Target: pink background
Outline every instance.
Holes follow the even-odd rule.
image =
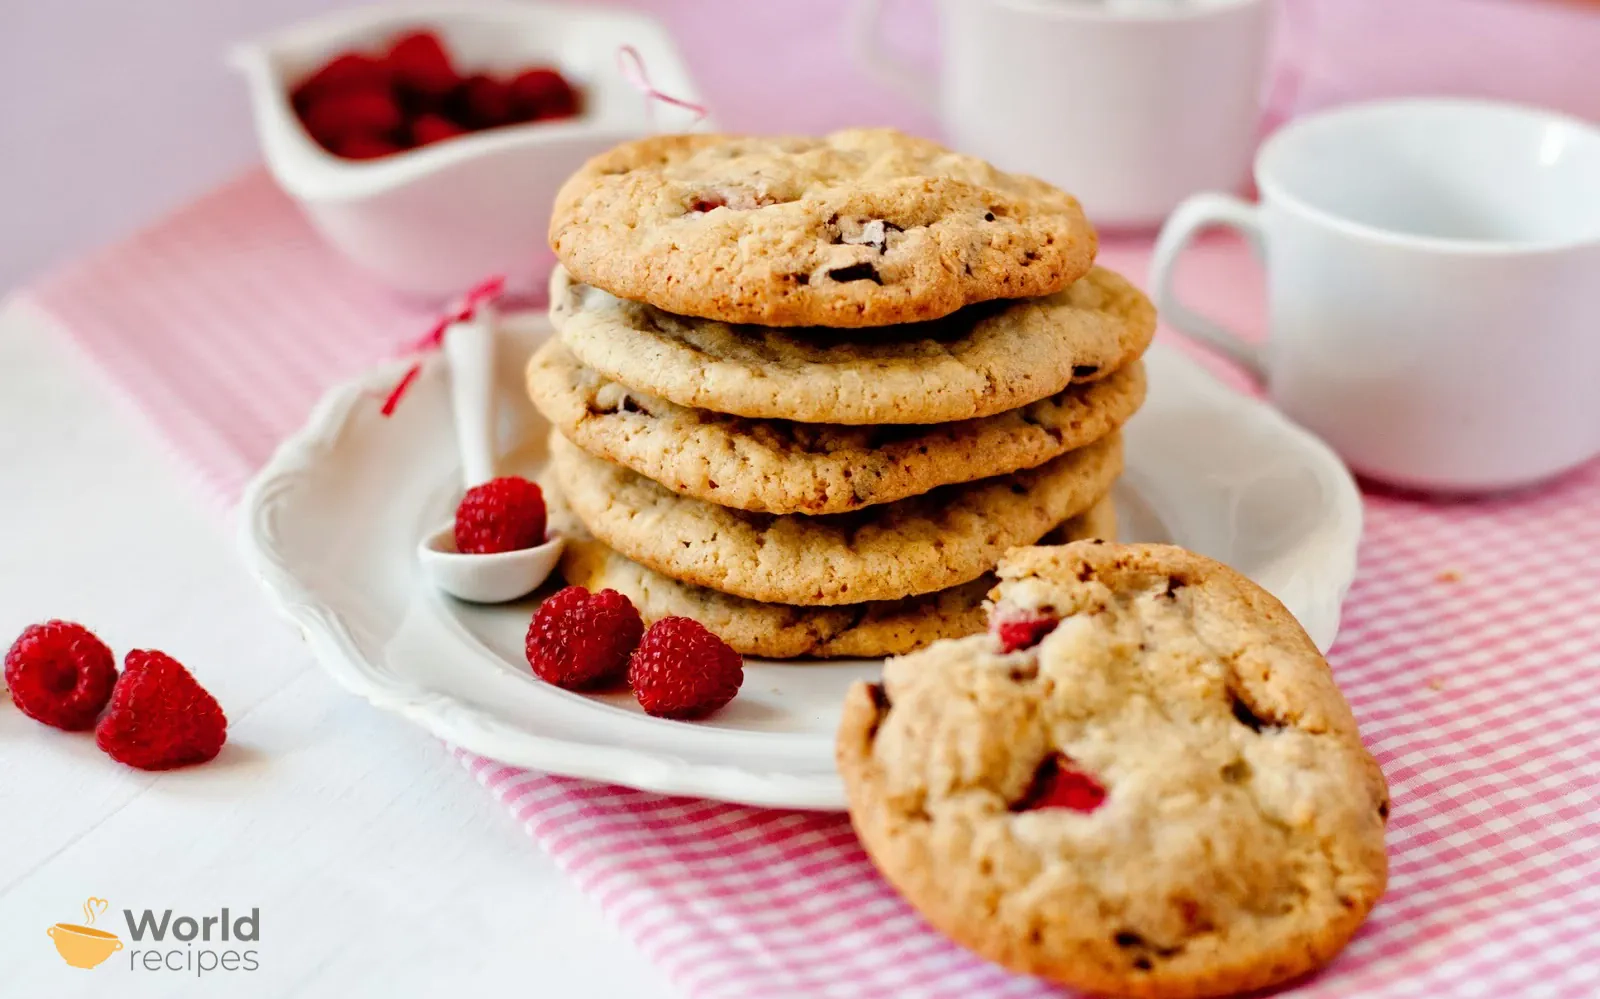
[[[329,0],[9,0],[0,7],[0,198],[6,236],[0,243],[0,291],[22,282],[33,272],[144,224],[245,167],[256,159],[241,88],[222,63],[227,44],[346,2]],[[1293,40],[1290,53],[1306,74],[1301,109],[1389,93],[1441,92],[1490,95],[1559,107],[1591,119],[1600,119],[1600,6],[1551,0],[1283,0],[1312,34]],[[815,131],[846,124],[891,123],[926,133],[936,130],[930,115],[883,90],[851,63],[843,42],[843,18],[852,0],[635,0],[619,4],[655,10],[667,21],[723,124],[736,129]],[[890,0],[890,33],[905,50],[935,58],[935,0]]]

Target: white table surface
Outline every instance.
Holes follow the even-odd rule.
[[[0,696],[0,996],[308,996],[666,997],[674,993],[435,739],[343,692],[320,672],[291,628],[276,618],[234,554],[229,519],[206,502],[147,426],[74,351],[41,328],[26,307],[0,310],[0,649],[31,622],[60,616],[90,625],[120,656],[131,647],[158,647],[184,661],[221,702],[230,718],[229,745],[212,764],[158,776],[125,768],[99,753],[90,735],[63,733],[30,721]],[[208,974],[131,970],[126,950],[93,971],[69,968],[56,954],[45,930],[55,922],[82,922],[81,903],[90,894],[110,900],[109,927],[132,949],[120,910],[174,909],[177,915],[260,909],[259,971]]]

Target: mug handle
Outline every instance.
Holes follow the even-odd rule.
[[[848,23],[850,47],[856,62],[880,81],[926,109],[936,110],[937,81],[927,72],[894,54],[886,43],[881,30],[883,0],[856,0],[852,4]]]
[[[1265,380],[1265,365],[1261,346],[1247,341],[1181,302],[1175,293],[1174,282],[1177,259],[1195,238],[1207,228],[1224,227],[1240,233],[1250,244],[1258,260],[1264,259],[1258,206],[1234,196],[1220,193],[1201,193],[1188,198],[1167,218],[1156,241],[1151,260],[1151,282],[1159,314],[1176,328],[1220,352],[1252,374],[1258,380]]]

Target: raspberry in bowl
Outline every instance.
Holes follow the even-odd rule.
[[[275,180],[301,207],[321,235],[351,262],[401,293],[436,302],[456,295],[487,274],[506,273],[515,293],[541,289],[553,260],[545,246],[551,203],[562,181],[594,154],[651,131],[682,131],[693,125],[692,113],[649,101],[617,70],[617,52],[625,45],[637,50],[658,90],[693,102],[697,95],[667,33],[652,18],[630,12],[536,4],[485,2],[413,7],[374,7],[334,12],[237,48],[231,60],[246,78],[262,153]]]
[[[556,67],[534,65],[499,76],[486,72],[465,72],[434,30],[423,28],[405,32],[372,50],[342,50],[292,86],[290,101],[302,126],[325,151],[349,160],[375,159],[489,129],[574,118],[580,113],[581,95]]]

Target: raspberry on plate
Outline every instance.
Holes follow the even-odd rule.
[[[93,727],[97,716],[110,698],[117,676],[113,654],[94,634],[79,624],[56,620],[27,627],[8,650],[4,662],[4,676],[13,701],[23,713],[39,722],[66,730],[81,730]]]
[[[533,617],[526,637],[525,650],[530,667],[542,680],[567,689],[586,689],[620,681],[626,673],[629,654],[638,643],[644,629],[641,617],[627,597],[609,588],[592,594],[583,587],[569,586],[545,600]]]
[[[219,753],[226,739],[226,718],[218,703],[179,662],[158,651],[136,650],[125,655],[124,669],[112,692],[110,708],[96,728],[96,744],[113,759],[141,770],[165,770],[209,761]]]
[[[546,541],[546,505],[539,485],[519,477],[500,477],[469,489],[458,506],[455,519],[455,538],[457,551],[470,554],[488,554],[518,550],[538,546]]]
[[[668,616],[659,620],[649,628],[629,662],[629,680],[639,702],[647,713],[655,716],[682,719],[703,717],[723,707],[735,697],[743,681],[743,658],[722,640],[692,618]]]

